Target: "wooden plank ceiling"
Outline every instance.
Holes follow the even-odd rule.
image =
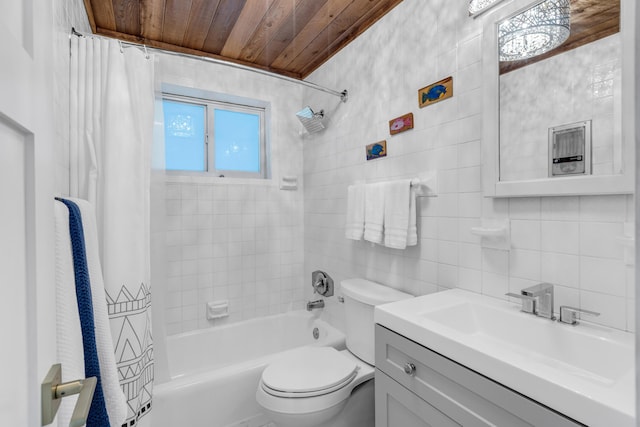
[[[403,0],[84,0],[90,24],[94,33],[163,49],[222,59],[296,78],[304,78],[401,2]]]
[[[536,62],[543,60],[561,53],[619,32],[620,28],[620,0],[571,0],[571,30],[569,38],[559,47],[547,53],[526,60],[500,63],[500,75]]]

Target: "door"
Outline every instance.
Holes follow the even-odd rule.
[[[53,72],[51,55],[53,35],[52,31],[51,2],[30,0],[1,0],[0,31],[0,298],[2,305],[0,312],[0,376],[2,383],[0,390],[0,426],[40,426],[40,383],[51,364],[55,362],[55,311],[53,197],[54,187],[52,97]]]

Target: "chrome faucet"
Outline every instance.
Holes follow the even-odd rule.
[[[599,316],[600,313],[584,309],[574,307],[566,306],[560,306],[560,317],[559,321],[567,324],[574,325],[578,324],[578,314],[585,314],[593,316]]]
[[[319,300],[311,301],[307,302],[306,308],[308,312],[309,311],[310,311],[317,308],[322,308],[325,306],[324,301],[325,300],[320,299]]]
[[[530,287],[522,289],[520,294],[508,293],[505,295],[512,297],[517,298],[522,300],[522,306],[521,311],[550,319],[551,320],[555,320],[554,311],[554,292],[553,285],[549,283],[541,283]]]

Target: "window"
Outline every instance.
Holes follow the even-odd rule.
[[[267,161],[265,129],[265,107],[244,105],[219,101],[164,94],[163,99],[164,125],[165,131],[165,166],[167,170],[208,173],[215,176],[261,178],[267,178]]]

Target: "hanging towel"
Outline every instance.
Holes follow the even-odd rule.
[[[409,218],[409,225],[407,235],[407,246],[413,246],[417,245],[418,238],[417,237],[417,200],[416,202],[417,192],[416,188],[412,184],[410,187],[410,195]]]
[[[384,246],[397,249],[405,249],[407,245],[407,241],[410,219],[410,206],[411,180],[397,180],[399,181],[388,182],[384,184]]]
[[[385,204],[384,199],[384,183],[365,184],[365,205],[364,228],[364,239],[371,242],[380,244],[383,242],[384,222],[384,208]]]
[[[71,237],[76,293],[83,293],[85,298],[90,297],[91,312],[87,308],[87,301],[78,305],[82,335],[86,376],[98,376],[98,382],[94,396],[99,395],[105,412],[99,407],[95,397],[90,411],[88,425],[93,426],[109,425],[118,426],[124,422],[127,412],[126,398],[120,387],[110,326],[107,311],[107,306],[98,251],[97,229],[93,207],[87,201],[76,199],[58,200],[68,208],[68,229]],[[87,342],[91,342],[91,331],[85,329],[92,325],[94,349],[87,347]],[[91,365],[95,372],[97,362],[98,375],[88,372],[87,365]],[[88,364],[88,352],[92,357]]]
[[[356,240],[362,240],[364,233],[365,201],[365,186],[361,184],[357,184],[355,185],[349,185],[347,193],[347,206],[346,227],[345,234],[346,238]]]
[[[56,314],[57,340],[58,361],[62,366],[62,382],[68,382],[85,377],[82,341],[82,336],[76,298],[71,242],[69,235],[69,212],[65,205],[60,202],[56,201],[54,206],[55,212],[55,254]],[[57,413],[58,425],[62,427],[68,427],[78,396],[74,395],[62,399]]]

